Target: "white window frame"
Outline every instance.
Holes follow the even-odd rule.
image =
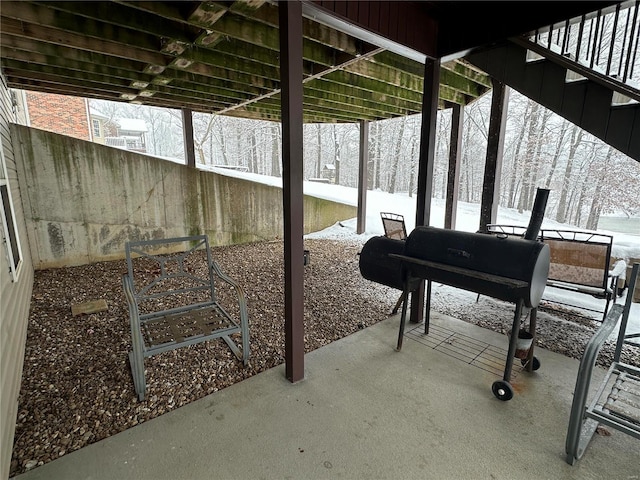
[[[16,218],[9,184],[3,145],[0,139],[0,161],[1,165],[0,176],[0,187],[6,186],[6,195],[9,205],[5,205],[3,196],[0,194],[0,215],[2,218],[2,242],[5,248],[5,252],[9,266],[9,272],[12,282],[17,282],[23,263],[23,258],[18,230],[16,223]],[[19,259],[14,258],[14,249],[10,244],[15,242],[15,249]],[[5,213],[7,209],[12,218],[8,219]]]
[[[92,132],[94,137],[102,137],[102,133],[101,124],[100,120],[96,119],[92,119],[92,128],[93,132]]]

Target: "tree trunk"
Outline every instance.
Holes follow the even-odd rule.
[[[567,131],[569,123],[565,120],[563,120],[559,138],[557,144],[555,152],[553,157],[551,166],[546,179],[545,184],[545,189],[550,189],[551,181],[555,172],[562,147],[564,143],[564,138]]]
[[[215,163],[214,158],[214,135],[210,135],[209,138],[209,162],[205,164],[209,165],[213,165]]]
[[[602,211],[602,205],[603,201],[602,194],[603,185],[605,184],[605,178],[609,169],[607,168],[613,153],[613,149],[609,147],[604,165],[600,170],[600,174],[598,177],[596,187],[588,217],[586,229],[597,230],[599,221],[599,217]]]
[[[416,133],[416,129],[414,126],[414,132],[412,136],[411,145],[410,171],[408,192],[408,196],[411,197],[413,196],[413,192],[415,181],[415,174],[416,170],[415,166],[417,165],[416,158],[417,139]]]
[[[337,125],[334,124],[332,129],[333,133],[334,149],[334,183],[338,186],[340,179],[339,171],[340,169],[340,145],[338,141],[337,134]]]
[[[374,189],[381,189],[381,181],[380,177],[381,163],[381,145],[382,141],[381,128],[380,124],[376,121],[376,141],[375,164]]]
[[[397,177],[398,167],[401,155],[401,145],[404,133],[405,126],[407,117],[405,116],[400,123],[399,132],[397,135],[393,156],[393,160],[391,169],[390,174],[389,193],[395,193],[397,187],[396,183],[397,181]]]
[[[377,127],[377,122],[373,122],[370,124],[369,133],[368,153],[367,176],[367,184],[371,189],[375,189],[374,179],[375,169],[375,145],[377,141],[375,135]]]
[[[316,178],[320,178],[322,174],[322,151],[321,147],[322,143],[321,134],[321,124],[317,124],[317,151],[316,174]]]
[[[600,205],[596,205],[590,213],[590,217],[591,221],[590,224],[588,219],[587,227],[585,228],[592,230],[597,230],[598,228],[599,218],[602,212],[601,206]]]
[[[281,143],[280,140],[280,124],[278,124],[273,127],[272,144],[271,172],[271,176],[279,177],[281,176],[280,165],[281,167],[280,154],[279,147]]]
[[[471,172],[472,167],[469,158],[469,149],[465,148],[462,153],[461,165],[461,169],[464,173],[463,182],[465,196],[464,197],[464,201],[468,203],[472,202],[471,201],[472,181],[473,176]],[[464,142],[468,144],[470,136],[470,128],[465,128],[465,138]]]
[[[205,162],[205,157],[204,150],[202,145],[198,143],[199,144],[195,144],[195,150],[197,151],[199,159],[199,163],[204,164]]]
[[[567,207],[565,215],[565,222],[570,224],[573,217],[575,205],[575,199],[577,195],[579,189],[573,188],[570,193],[569,196],[567,203]]]
[[[583,204],[584,204],[586,198],[586,194],[587,190],[584,184],[584,179],[581,183],[580,194],[578,198],[578,201],[572,224],[579,227],[581,222]]]
[[[571,176],[574,158],[578,147],[581,142],[583,134],[583,131],[576,126],[574,126],[572,133],[571,147],[564,174],[560,198],[556,215],[556,221],[563,223],[566,221],[567,215],[567,200],[571,183]]]
[[[537,141],[539,113],[539,104],[532,102],[531,120],[528,132],[527,142],[525,156],[522,171],[522,179],[523,184],[520,193],[518,201],[518,212],[521,213],[528,207],[528,200],[530,191],[532,187],[531,182],[532,171],[534,170],[534,160]]]
[[[258,173],[258,161],[257,157],[258,155],[256,135],[256,131],[254,128],[251,135],[251,141],[250,162],[250,166],[249,171],[253,173]]]
[[[541,175],[541,171],[543,163],[541,160],[541,148],[544,142],[546,127],[549,119],[553,112],[546,110],[548,111],[543,111],[542,120],[537,136],[536,148],[534,154],[533,169],[531,169],[531,180],[527,205],[533,205],[538,179]]]
[[[222,125],[221,121],[219,125],[220,127],[220,136],[219,134],[222,156],[222,165],[229,165],[229,161],[226,143],[225,138],[225,132]]]
[[[530,102],[528,102],[526,112],[525,110],[524,122],[517,141],[510,173],[508,197],[508,208],[515,208],[515,200],[517,192],[517,182],[519,170],[519,160],[520,152],[529,120],[530,117],[529,112]]]

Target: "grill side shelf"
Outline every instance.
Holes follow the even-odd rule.
[[[477,271],[454,266],[438,262],[428,261],[400,254],[389,254],[390,257],[396,258],[404,262],[410,270],[410,264],[418,265],[436,270],[452,273],[493,283],[506,286],[513,289],[526,288],[529,286],[528,282],[520,280]]]

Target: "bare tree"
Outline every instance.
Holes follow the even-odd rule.
[[[587,219],[586,228],[594,230],[597,230],[600,215],[605,204],[605,196],[603,191],[605,187],[608,174],[613,154],[613,149],[609,147],[604,161],[598,165],[598,171],[596,177],[596,184],[588,217]]]
[[[517,180],[520,178],[520,167],[521,163],[520,158],[520,152],[527,130],[528,125],[531,117],[531,112],[532,102],[526,102],[526,108],[524,116],[524,121],[517,135],[516,147],[510,167],[508,198],[508,208],[515,208],[515,200],[519,183]]]
[[[539,105],[533,101],[532,105],[530,125],[527,132],[527,139],[524,160],[522,163],[521,175],[523,180],[517,207],[519,212],[523,212],[528,206],[529,191],[532,187],[532,172],[535,168],[535,153],[537,141],[539,114]]]
[[[393,150],[392,163],[390,171],[389,189],[388,190],[389,193],[395,193],[397,186],[397,179],[398,167],[400,160],[401,145],[404,134],[404,131],[407,117],[405,115],[399,123],[395,137],[395,146]]]
[[[567,200],[570,193],[573,163],[575,158],[578,147],[580,145],[584,132],[575,125],[572,131],[570,151],[568,156],[563,179],[561,193],[556,214],[556,221],[563,223],[566,221],[567,215]]]
[[[416,168],[418,164],[418,148],[419,130],[420,130],[418,122],[414,122],[411,137],[411,144],[410,165],[409,180],[408,193],[409,197],[412,197],[415,186]]]
[[[211,150],[214,126],[216,123],[218,117],[210,114],[203,114],[195,113],[193,116],[193,136],[194,146],[199,158],[199,163],[203,164],[212,163],[207,161],[208,159],[212,159],[213,153]]]
[[[374,170],[375,170],[373,187],[376,189],[381,189],[381,179],[380,175],[381,167],[381,147],[382,143],[381,136],[381,132],[382,126],[380,122],[376,122],[376,133],[375,164]]]
[[[544,185],[546,189],[549,189],[553,177],[564,145],[566,132],[567,132],[569,123],[565,120],[563,120],[558,140],[557,139],[555,152],[553,156],[551,165],[548,171],[546,179]]]
[[[544,169],[545,163],[542,158],[542,150],[546,143],[548,123],[552,113],[550,110],[542,109],[542,119],[537,136],[538,137],[532,163],[533,167],[531,171],[531,179],[528,194],[527,206],[532,206],[534,201],[534,196],[537,190],[538,180],[542,175]]]
[[[281,158],[280,154],[281,136],[281,123],[277,123],[272,125],[272,145],[271,168],[271,176],[281,177]]]

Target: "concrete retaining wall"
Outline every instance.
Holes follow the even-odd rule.
[[[125,241],[181,236],[204,233],[208,235],[212,245],[234,244],[282,238],[284,229],[283,220],[282,192],[280,188],[199,170],[167,161],[14,124],[12,128],[15,141],[19,178],[34,268],[39,269],[75,265],[123,258]],[[339,221],[356,216],[356,207],[308,196],[304,196],[304,233],[321,230]]]

